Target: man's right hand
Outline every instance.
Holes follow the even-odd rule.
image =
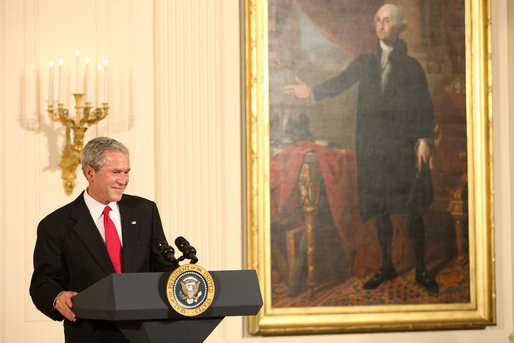
[[[297,77],[295,77],[295,79],[298,84],[294,85],[287,85],[283,87],[283,94],[289,95],[299,99],[306,99],[310,97],[310,91],[308,86],[302,80]]]
[[[78,294],[77,292],[69,291],[65,291],[61,293],[60,293],[57,298],[55,302],[55,308],[68,320],[74,322],[76,321],[76,317],[74,313],[71,309],[73,306],[72,300],[71,300],[74,296]]]

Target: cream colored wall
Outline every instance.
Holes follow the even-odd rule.
[[[70,61],[76,49],[94,58],[109,58],[111,84],[109,88],[111,112],[105,120],[87,132],[87,138],[99,135],[110,135],[126,143],[131,150],[132,177],[128,192],[157,200],[168,239],[184,234],[197,248],[202,265],[211,270],[244,268],[242,174],[241,115],[240,0],[102,0],[76,1],[54,0],[0,0],[0,242],[0,342],[63,342],[61,323],[51,322],[35,309],[27,292],[32,270],[32,253],[38,221],[49,212],[76,197],[86,184],[80,174],[73,196],[66,196],[62,188],[58,164],[63,143],[63,130],[60,124],[50,122],[45,112],[48,76],[48,60],[62,57]],[[513,80],[513,7],[508,0],[494,0],[493,5],[493,77],[496,251],[498,325],[485,330],[337,335],[293,337],[246,337],[242,318],[226,318],[209,338],[207,342],[348,342],[352,343],[383,342],[513,342],[513,279],[512,197],[514,190],[512,183],[514,124],[511,120],[514,94],[509,80]]]

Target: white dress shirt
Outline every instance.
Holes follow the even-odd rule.
[[[382,92],[384,91],[385,87],[387,84],[388,76],[390,72],[390,69],[389,56],[393,49],[393,47],[386,44],[381,41],[380,40],[380,45],[382,50],[381,61],[381,88]]]
[[[106,205],[102,204],[91,197],[86,190],[84,193],[84,198],[85,202],[102,238],[105,243],[105,231],[103,217],[103,212]],[[122,234],[121,227],[121,217],[118,204],[116,202],[112,202],[107,205],[111,208],[109,215],[115,226],[120,240],[121,246],[123,246]]]

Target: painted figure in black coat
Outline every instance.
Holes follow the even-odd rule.
[[[107,206],[111,209],[109,215],[117,231],[122,250],[121,272],[141,272],[172,271],[173,267],[170,262],[164,259],[157,244],[166,240],[157,208],[154,202],[140,197],[123,194],[128,183],[130,167],[128,150],[124,145],[110,138],[99,137],[90,141],[84,148],[82,156],[82,169],[88,181],[88,188],[76,199],[45,217],[38,225],[37,238],[34,254],[34,268],[30,288],[30,294],[34,303],[38,309],[53,320],[64,320],[65,342],[70,343],[129,343],[124,335],[109,321],[82,319],[76,317],[73,311],[73,297],[79,292],[116,271],[106,246],[103,209]]]
[[[301,99],[311,98],[315,101],[336,96],[359,81],[358,92],[356,136],[356,154],[357,158],[359,202],[361,217],[364,222],[375,216],[382,258],[382,266],[378,272],[363,285],[365,289],[376,289],[381,283],[397,276],[391,257],[393,229],[391,214],[403,214],[407,216],[407,223],[416,259],[416,280],[430,292],[438,292],[438,286],[435,279],[426,271],[424,257],[424,226],[422,215],[433,200],[433,191],[428,163],[431,153],[433,126],[433,112],[432,103],[424,71],[418,62],[407,54],[407,44],[398,36],[407,27],[401,10],[393,5],[386,4],[377,11],[375,18],[376,33],[379,40],[376,50],[358,57],[343,72],[319,85],[310,88],[297,77],[298,84],[285,86],[284,93]]]

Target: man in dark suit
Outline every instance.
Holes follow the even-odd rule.
[[[285,86],[284,93],[302,99],[310,98],[317,101],[338,95],[358,82],[359,86],[357,103],[356,148],[359,203],[361,218],[365,222],[374,216],[376,220],[376,229],[382,256],[382,267],[362,286],[366,289],[375,289],[382,283],[397,276],[391,257],[393,232],[391,214],[405,214],[416,260],[416,281],[430,292],[438,293],[438,286],[435,280],[427,271],[425,265],[424,223],[422,217],[433,199],[433,191],[428,162],[430,158],[433,132],[433,113],[432,102],[424,72],[418,61],[407,55],[407,43],[398,37],[407,26],[401,10],[393,5],[385,4],[375,14],[375,30],[379,41],[376,50],[360,56],[339,74],[311,88],[297,78],[298,84]]]
[[[76,318],[73,309],[73,297],[79,292],[112,273],[119,272],[139,272],[172,271],[173,265],[163,257],[158,247],[158,243],[166,240],[157,208],[154,202],[140,197],[123,194],[129,181],[130,166],[128,149],[116,140],[104,137],[98,137],[87,143],[82,154],[82,170],[88,181],[88,188],[75,200],[45,217],[38,225],[38,234],[34,252],[34,270],[30,287],[30,294],[36,307],[53,320],[64,320],[64,329],[66,342],[77,343],[129,342],[111,322]],[[114,253],[110,246],[116,248]]]

